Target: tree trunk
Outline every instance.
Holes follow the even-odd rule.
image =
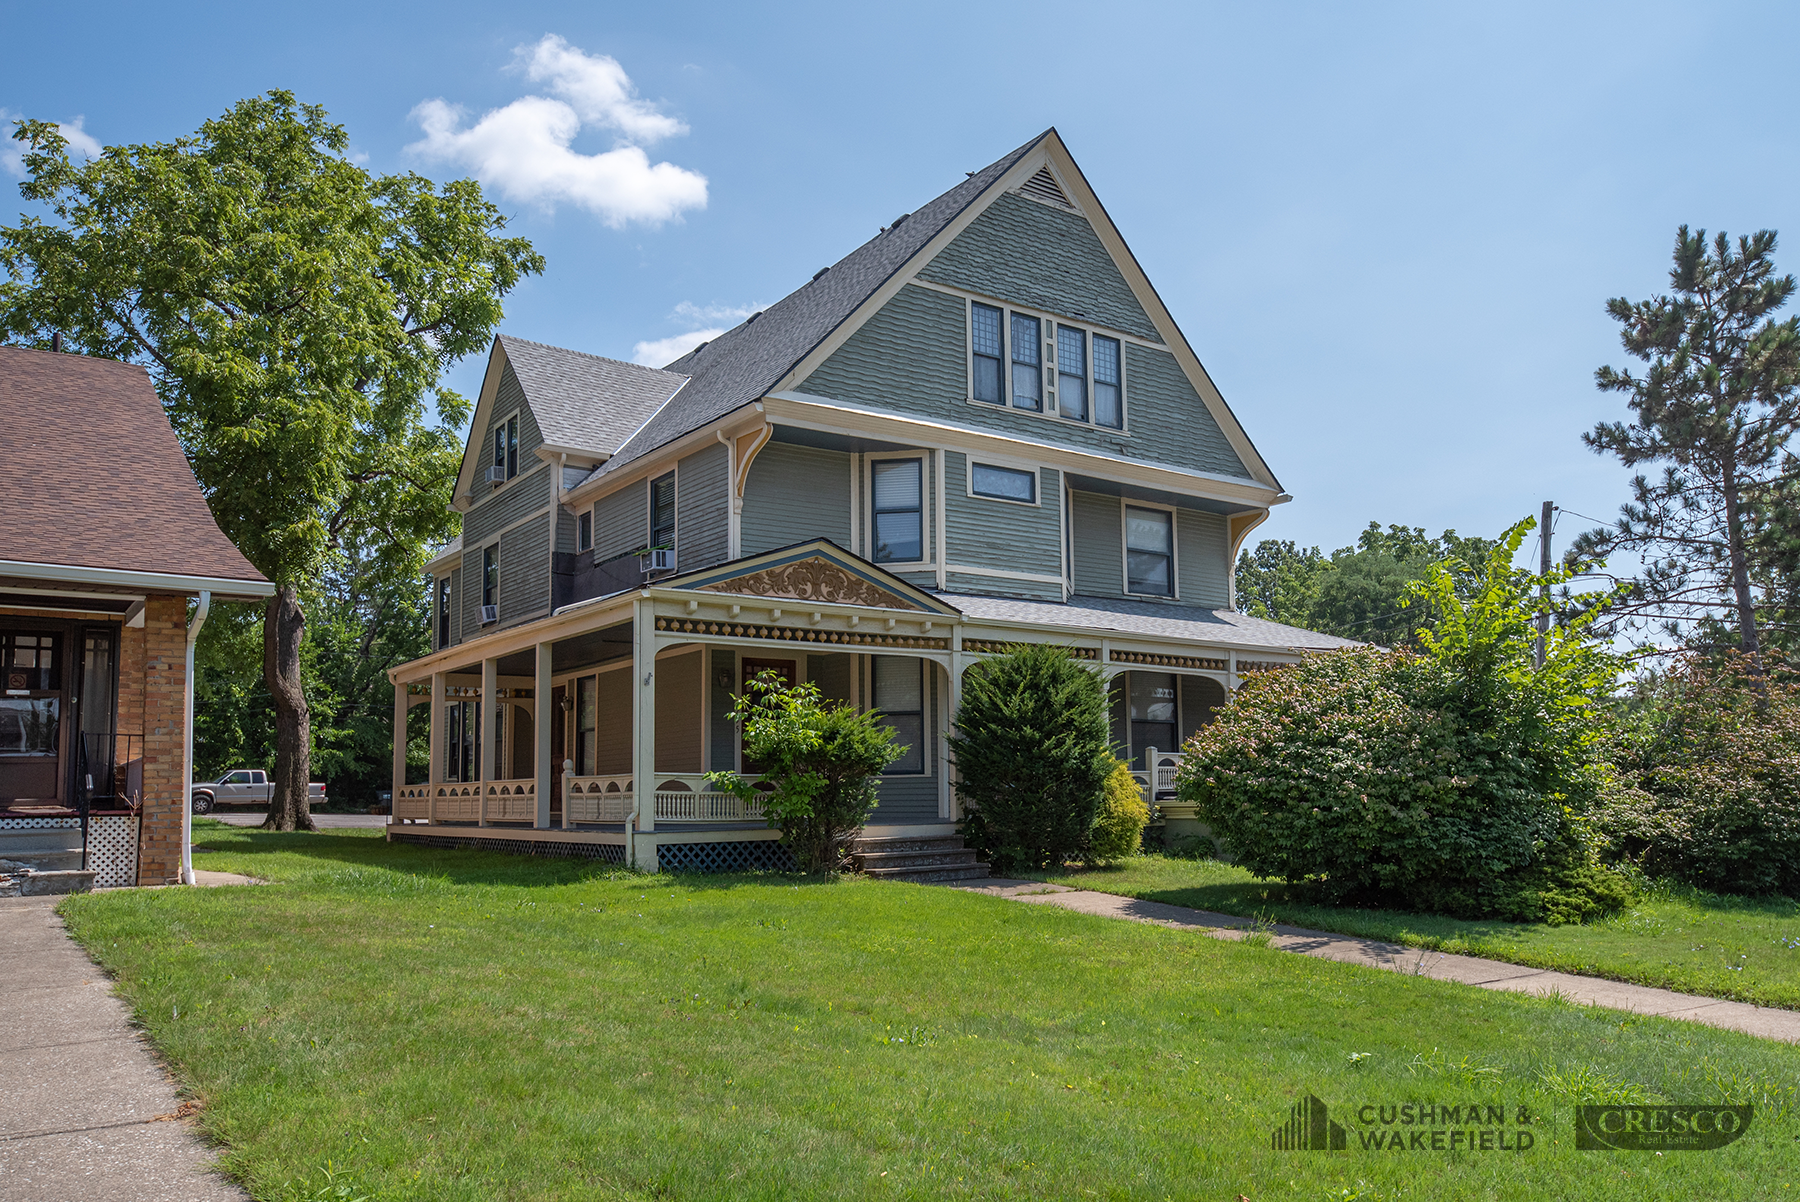
[[[1749,579],[1738,482],[1732,465],[1727,461],[1722,477],[1731,580],[1740,626],[1740,647],[1749,659],[1755,676],[1761,677],[1760,643],[1753,595]]]
[[[300,651],[306,622],[293,585],[283,585],[267,604],[264,631],[264,676],[275,710],[276,754],[272,781],[272,793],[264,829],[287,831],[316,829],[310,814],[308,787],[310,772],[310,716],[301,676]]]

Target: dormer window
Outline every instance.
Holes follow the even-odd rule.
[[[518,449],[519,415],[515,413],[493,428],[493,457],[492,461],[494,482],[499,483],[518,476]]]

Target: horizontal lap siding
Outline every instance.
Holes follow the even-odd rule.
[[[1162,339],[1086,218],[1010,194],[1001,196],[918,273],[921,278],[1061,315],[1077,316],[1154,341]]]
[[[476,637],[482,630],[479,609],[481,604],[483,585],[483,556],[480,550],[464,551],[462,562],[462,578],[464,582],[462,611],[464,636],[465,640]]]
[[[677,483],[677,567],[680,572],[694,571],[729,559],[729,450],[721,443],[679,460]]]
[[[741,519],[741,551],[746,556],[815,538],[828,538],[847,549],[850,545],[850,457],[847,453],[781,443],[768,443],[751,464]]]
[[[1228,555],[1225,520],[1221,515],[1193,510],[1179,510],[1176,519],[1178,547],[1180,601],[1189,605],[1224,607],[1228,602]]]
[[[535,512],[551,505],[550,490],[552,471],[549,466],[540,463],[528,474],[522,474],[497,491],[485,484],[477,483],[476,490],[478,495],[487,489],[492,495],[480,499],[463,517],[462,537],[464,547],[477,547],[490,540],[494,535]]]
[[[452,618],[451,623],[451,643],[461,642],[466,636],[464,622],[466,615],[462,591],[464,586],[465,574],[459,566],[451,571],[450,605]]]
[[[969,403],[967,305],[964,299],[909,284],[863,325],[795,390],[856,405],[919,416],[1088,451],[1248,478],[1210,413],[1168,352],[1126,344],[1126,401],[1131,437],[1105,429],[992,405]]]
[[[948,592],[982,595],[1013,597],[1056,602],[1064,601],[1064,593],[1060,583],[1025,580],[981,574],[950,571],[946,577],[946,588]]]
[[[647,484],[638,481],[600,499],[594,505],[595,562],[600,562],[637,550],[647,544],[648,504]]]
[[[628,667],[599,673],[597,679],[596,708],[596,775],[625,775],[633,772],[633,725],[631,687],[633,672]]]
[[[502,535],[500,542],[500,576],[499,618],[502,624],[545,610],[549,603],[549,583],[550,557],[548,544],[550,515],[544,514]]]
[[[1039,471],[1040,505],[1030,506],[968,495],[969,458],[952,451],[945,456],[946,562],[956,565],[1061,577],[1060,474],[1052,469]],[[980,590],[1061,599],[1060,586],[1054,583],[1016,581],[998,577],[982,577],[986,583]]]
[[[573,553],[577,548],[577,516],[559,505],[556,509],[557,532],[555,550],[560,553]]]
[[[1120,596],[1123,591],[1122,531],[1120,501],[1115,497],[1073,491],[1072,498],[1073,551],[1073,589],[1076,593],[1099,596]]]

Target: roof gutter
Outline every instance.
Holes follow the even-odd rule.
[[[267,580],[149,572],[17,561],[0,560],[0,576],[95,585],[111,585],[138,591],[180,592],[189,595],[215,593],[226,599],[264,599],[274,595],[277,587]]]

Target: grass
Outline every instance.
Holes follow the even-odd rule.
[[[1784,1197],[1799,1181],[1798,1049],[1731,1033],[1329,963],[1181,932],[938,888],[859,880],[634,877],[586,863],[386,845],[372,830],[285,836],[200,822],[201,865],[271,879],[270,886],[118,892],[72,897],[62,907],[73,933],[104,966],[199,1110],[228,1170],[261,1199],[988,1198],[1442,1199]],[[1360,1104],[1423,1100],[1530,1108],[1535,1146],[1526,1154],[1415,1152],[1272,1152],[1269,1135],[1309,1092],[1350,1122]],[[1579,1153],[1572,1148],[1572,1106],[1615,1098],[1756,1104],[1750,1133],[1720,1151],[1664,1156]]]
[[[1618,914],[1590,924],[1556,926],[1458,919],[1385,910],[1318,905],[1281,882],[1258,878],[1242,868],[1218,861],[1146,856],[1109,868],[1073,869],[1044,878],[1062,884],[1247,917],[1265,914],[1285,924],[1386,940],[1424,949],[1470,955],[1788,1009],[1800,1009],[1800,905],[1787,898],[1732,898],[1659,882],[1643,891],[1635,903]]]

